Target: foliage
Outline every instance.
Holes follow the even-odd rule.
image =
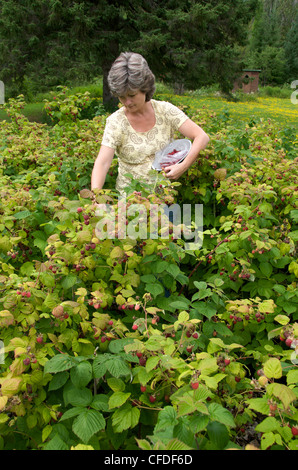
[[[211,144],[179,183],[171,184],[159,173],[155,187],[137,185],[133,180],[124,216],[127,227],[135,215],[127,209],[134,204],[144,204],[145,224],[150,223],[149,204],[198,203],[204,206],[204,240],[200,249],[186,249],[184,240],[160,232],[158,238],[98,238],[98,204],[107,204],[114,209],[116,229],[124,212],[115,190],[116,160],[112,163],[105,190],[91,192],[88,188],[92,166],[103,132],[106,116],[98,116],[91,120],[79,119],[80,108],[86,100],[84,94],[69,96],[62,87],[45,105],[55,121],[51,127],[29,122],[22,114],[23,96],[11,100],[4,106],[12,121],[2,121],[0,129],[1,140],[0,173],[1,182],[0,267],[0,337],[5,347],[5,361],[0,366],[0,449],[68,450],[81,446],[96,449],[211,449],[248,448],[252,441],[262,448],[297,450],[297,348],[298,338],[297,251],[297,163],[294,134],[285,133],[272,121],[250,119],[249,123],[237,123],[224,114],[219,117],[207,109],[196,110],[193,117],[211,136]]]
[[[112,63],[121,51],[130,50],[143,53],[157,77],[173,84],[195,88],[219,82],[221,88],[229,91],[235,75],[241,68],[239,61],[239,52],[235,45],[244,45],[247,33],[247,25],[252,16],[251,2],[240,0],[198,2],[186,0],[178,2],[172,0],[154,1],[149,2],[145,0],[134,3],[127,1],[86,1],[24,0],[0,0],[1,80],[5,82],[7,91],[14,97],[18,94],[32,95],[41,89],[45,91],[60,84],[69,85],[79,82],[88,81],[102,73],[104,77],[103,88],[104,106],[108,105],[111,99],[107,86],[107,75]]]
[[[281,1],[279,0],[259,0],[253,21],[249,33],[249,40],[244,52],[246,66],[261,69],[260,79],[263,85],[271,84],[280,85],[283,83],[289,83],[296,79],[298,69],[294,45],[297,38],[297,32],[298,20],[296,2],[292,0]]]

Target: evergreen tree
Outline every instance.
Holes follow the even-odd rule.
[[[292,25],[287,34],[285,40],[285,47],[286,65],[286,69],[287,81],[290,82],[298,78],[298,56],[297,52],[298,36],[298,11],[296,11],[295,20]]]
[[[220,1],[216,0],[204,1],[176,1],[171,0],[157,2],[157,7],[149,21],[144,21],[140,39],[135,43],[138,50],[149,58],[154,70],[167,81],[192,88],[196,88],[218,82],[223,90],[229,91],[235,77],[242,68],[237,47],[239,44],[244,45],[247,37],[247,25],[250,19],[252,2],[237,0]]]
[[[241,68],[237,45],[244,45],[247,33],[247,24],[251,16],[255,0],[160,0],[141,0],[137,2],[126,0],[113,1],[101,0],[97,2],[74,0],[0,0],[0,79],[6,83],[14,85],[18,92],[22,92],[26,78],[46,87],[90,79],[102,72],[104,77],[104,103],[110,99],[106,82],[107,73],[113,61],[121,51],[128,50],[143,53],[157,77],[176,84],[180,87],[186,86],[192,88],[217,83],[226,91],[230,89],[235,76]]]
[[[297,77],[297,53],[296,53],[298,21],[297,4],[297,0],[259,0],[255,15],[253,19],[249,37],[249,42],[244,54],[246,58],[245,61],[247,67],[258,68],[263,69],[260,77],[263,84],[275,84],[279,85]]]

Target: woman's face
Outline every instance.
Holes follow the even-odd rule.
[[[142,110],[143,107],[146,101],[146,94],[143,93],[139,91],[135,92],[130,91],[132,92],[128,92],[125,96],[120,96],[119,98],[120,102],[124,105],[129,112],[134,113]]]

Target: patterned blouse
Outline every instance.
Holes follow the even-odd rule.
[[[143,180],[148,183],[154,183],[154,176],[149,175],[155,157],[155,153],[160,150],[173,140],[175,134],[183,123],[188,119],[184,112],[172,104],[164,101],[152,100],[151,101],[155,114],[156,121],[154,127],[148,131],[144,132],[139,132],[134,129],[129,122],[122,107],[107,118],[102,144],[115,150],[118,160],[118,176],[116,184],[116,188],[120,193],[124,193],[124,188],[130,184],[130,178],[125,177],[125,173],[130,173],[134,179]]]

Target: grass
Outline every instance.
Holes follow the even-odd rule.
[[[280,88],[266,87],[260,90],[259,94],[251,95],[247,95],[238,92],[234,97],[233,101],[228,100],[221,95],[216,87],[209,89],[202,89],[188,92],[183,95],[174,95],[171,88],[161,83],[157,83],[155,96],[160,99],[169,100],[186,106],[186,111],[188,115],[194,114],[203,107],[206,107],[216,114],[228,113],[232,119],[244,121],[249,121],[254,118],[270,119],[276,121],[282,126],[292,126],[297,127],[298,121],[297,117],[298,105],[291,103],[291,93],[294,91],[287,87]],[[43,109],[45,98],[49,99],[51,94],[36,94],[35,101],[27,104],[24,110],[24,114],[29,120],[33,121],[49,123],[47,116]],[[70,93],[73,93],[89,91],[91,97],[101,99],[102,95],[102,85],[100,81],[95,84],[76,86],[70,89]],[[7,119],[5,111],[0,107],[0,120]]]
[[[274,120],[282,126],[293,126],[298,128],[298,105],[292,104],[289,93],[288,99],[264,96],[242,97],[233,101],[228,100],[218,94],[209,95],[193,96],[189,94],[182,96],[175,96],[168,94],[162,94],[158,96],[163,99],[170,99],[187,107],[185,112],[188,114],[195,113],[204,106],[216,114],[228,113],[232,119],[239,120],[247,122],[254,118],[261,119],[259,118]]]

